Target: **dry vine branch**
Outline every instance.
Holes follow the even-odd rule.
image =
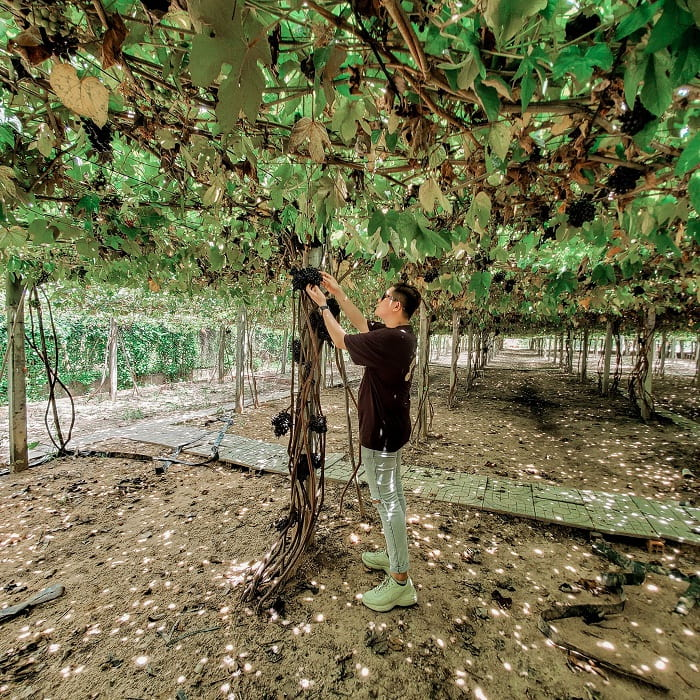
[[[299,387],[295,396],[292,383],[292,430],[288,450],[288,465],[291,481],[289,512],[281,528],[280,534],[266,555],[250,574],[242,596],[242,601],[255,601],[258,609],[272,606],[301,564],[303,555],[313,538],[316,523],[324,498],[325,432],[313,432],[310,427],[311,417],[323,417],[320,400],[321,343],[310,323],[310,315],[319,311],[303,291],[294,304],[294,328],[298,327],[300,338],[300,354],[298,368]]]

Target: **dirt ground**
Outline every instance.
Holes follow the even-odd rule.
[[[406,698],[561,698],[696,698],[700,687],[699,608],[684,616],[672,612],[687,583],[651,572],[641,586],[625,586],[625,610],[598,622],[574,617],[553,622],[560,638],[594,656],[668,687],[667,694],[554,646],[537,627],[540,614],[556,604],[617,603],[616,594],[585,590],[586,582],[617,568],[593,552],[589,533],[412,497],[408,497],[411,574],[420,596],[417,607],[380,614],[363,607],[357,596],[381,580],[359,563],[362,550],[382,545],[381,528],[365,491],[366,518],[360,518],[354,495],[338,513],[341,485],[329,483],[314,546],[278,609],[257,613],[239,602],[241,585],[251,564],[262,557],[276,537],[275,522],[285,515],[289,497],[284,476],[254,474],[218,463],[200,467],[173,464],[165,474],[155,474],[154,464],[137,460],[70,457],[0,478],[0,607],[13,606],[52,584],[66,587],[60,597],[0,626],[0,697],[17,698]],[[699,471],[700,447],[691,433],[667,421],[643,424],[630,415],[625,399],[605,400],[534,356],[506,354],[497,357],[469,394],[460,390],[456,409],[445,407],[448,371],[435,365],[431,370],[433,422],[429,443],[405,449],[404,462],[452,470],[698,503],[697,478],[683,478],[683,468]],[[193,425],[206,420],[203,414],[230,411],[231,388],[204,383],[143,389],[138,396],[125,391],[115,403],[97,397],[79,400],[77,435],[142,420],[167,417]],[[644,541],[606,537],[617,552],[692,574],[700,570],[698,548],[667,542],[663,554],[649,554]],[[275,442],[269,418],[289,404],[284,397],[236,416],[232,432]],[[337,388],[322,393],[329,426],[327,453],[347,450],[343,392]],[[666,378],[658,401],[691,417],[697,416],[698,392],[684,376]],[[102,444],[152,455],[158,448],[111,440]],[[35,406],[30,419],[37,435],[43,407]],[[283,383],[270,377],[264,390],[278,390]]]

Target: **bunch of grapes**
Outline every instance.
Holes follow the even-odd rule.
[[[572,41],[596,29],[600,24],[600,19],[598,15],[594,14],[587,16],[583,14],[579,14],[572,20],[566,24],[565,32],[566,42]]]
[[[511,293],[513,290],[515,286],[515,280],[511,279],[509,279],[505,281],[504,286],[504,291],[507,293]]]
[[[498,284],[502,283],[505,279],[505,272],[501,271],[498,271],[493,277],[493,282],[497,284]]]
[[[65,59],[68,60],[77,53],[78,45],[78,41],[75,37],[66,36],[62,34],[58,34],[53,36],[47,46],[47,48],[52,54]]]
[[[618,166],[612,173],[608,179],[607,184],[609,189],[616,194],[624,194],[634,189],[637,181],[642,174],[639,170],[633,168],[629,168],[625,166]]]
[[[432,282],[437,279],[440,273],[438,269],[432,268],[425,272],[423,276],[426,283]]]
[[[301,341],[297,338],[292,341],[291,347],[291,351],[292,357],[294,362],[298,364],[301,360]]]
[[[566,212],[568,216],[568,223],[577,228],[582,226],[584,222],[592,221],[595,217],[595,209],[593,203],[587,198],[583,198],[567,205]]]
[[[310,473],[308,454],[303,454],[298,457],[296,468],[296,473],[298,481],[305,481],[308,477]],[[317,453],[313,453],[311,456],[311,466],[314,470],[318,470],[321,466],[321,455]]]
[[[319,434],[323,434],[327,432],[327,421],[325,416],[321,415],[312,415],[309,420],[308,426],[311,431]]]
[[[271,419],[271,423],[274,429],[275,436],[280,437],[288,433],[292,426],[292,418],[289,412],[283,411],[276,415]]]
[[[322,277],[320,272],[317,268],[310,267],[301,269],[294,268],[290,271],[293,279],[292,284],[293,290],[304,291],[307,285],[318,286],[322,284]]]
[[[636,97],[633,110],[627,110],[620,118],[623,134],[633,135],[641,131],[647,124],[655,119],[654,115],[644,107],[639,97]]]
[[[333,344],[322,317],[322,313],[317,310],[310,315],[310,323],[313,331],[317,336],[320,342],[326,342],[330,345]],[[333,297],[326,300],[329,310],[336,319],[337,320],[340,314],[340,307],[337,301]]]
[[[96,151],[100,153],[106,153],[111,152],[112,147],[111,143],[112,137],[111,126],[107,123],[102,127],[97,126],[90,118],[81,118],[82,125],[91,144]]]

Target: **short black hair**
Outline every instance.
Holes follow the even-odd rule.
[[[421,302],[421,294],[414,286],[403,283],[396,283],[393,287],[392,297],[396,298],[401,304],[407,317],[410,318],[418,308]]]

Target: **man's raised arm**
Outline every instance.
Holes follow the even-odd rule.
[[[360,332],[364,333],[369,331],[368,322],[362,313],[347,296],[340,285],[334,277],[327,273],[322,271],[321,274],[323,279],[322,283],[324,288],[335,297],[341,309],[345,314],[350,323]]]

